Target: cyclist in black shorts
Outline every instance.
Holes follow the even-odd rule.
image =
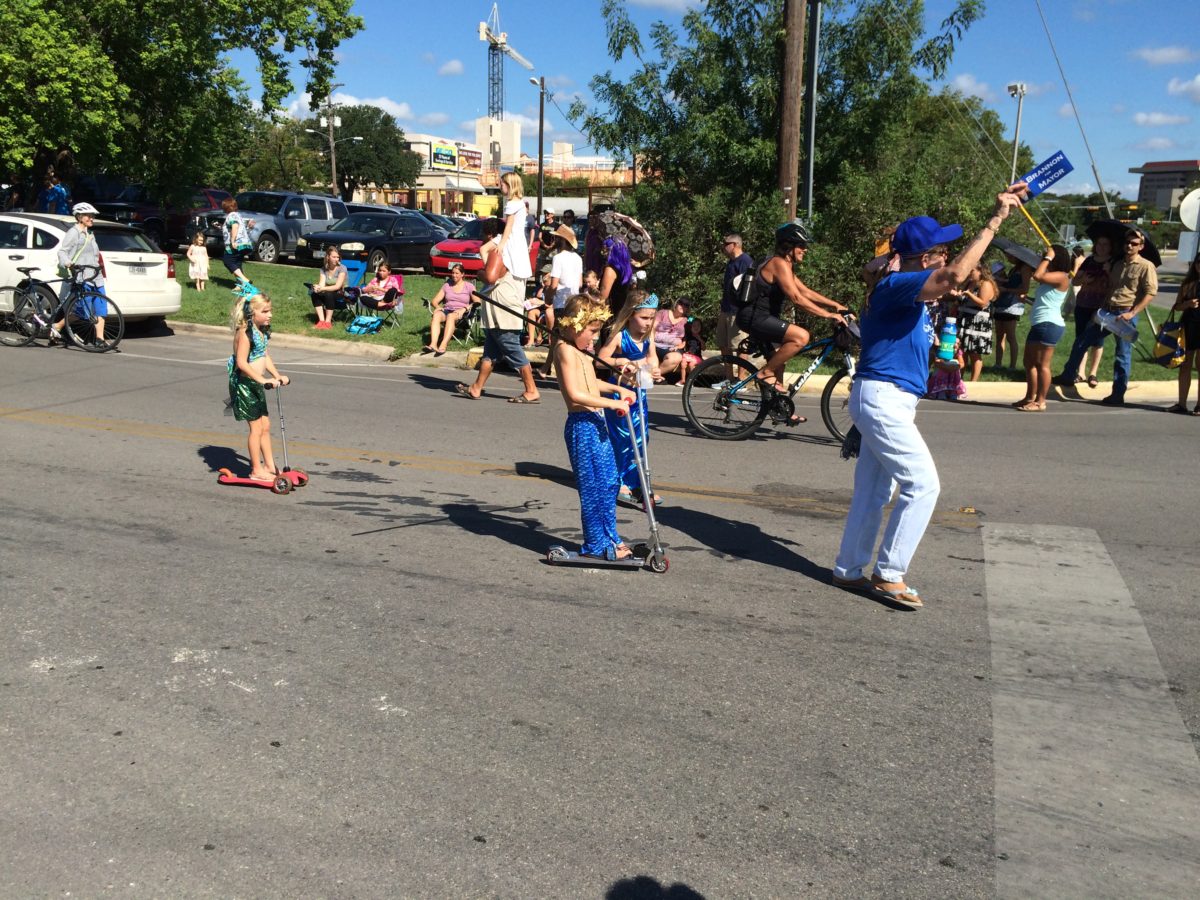
[[[737,325],[755,338],[779,346],[757,376],[781,394],[787,393],[783,383],[785,364],[810,342],[810,334],[798,325],[786,323],[780,318],[785,298],[810,315],[830,319],[845,325],[843,315],[849,312],[844,306],[808,288],[794,273],[794,267],[802,262],[811,238],[803,223],[792,221],[776,228],[776,245],[774,255],[757,269],[749,300],[737,315]],[[794,424],[805,421],[803,417],[796,416]]]

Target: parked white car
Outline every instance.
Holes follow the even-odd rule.
[[[170,256],[156,249],[141,231],[126,225],[98,220],[93,229],[100,251],[107,293],[116,303],[127,321],[176,314],[181,306],[181,285],[176,281],[174,261]],[[47,281],[57,293],[64,286],[59,282],[57,249],[67,229],[76,225],[72,216],[13,212],[0,214],[0,286],[17,286],[26,278],[17,268],[36,266],[35,278]]]

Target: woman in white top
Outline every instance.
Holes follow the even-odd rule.
[[[532,276],[529,247],[524,231],[526,210],[523,198],[523,183],[520,175],[509,171],[501,177],[501,192],[505,199],[504,213],[505,217],[505,225],[500,244],[503,262],[507,271],[507,276],[522,282]]]
[[[561,224],[554,232],[544,232],[544,239],[553,255],[550,273],[551,302],[545,309],[546,324],[551,334],[551,349],[544,364],[536,373],[542,377],[551,377],[553,364],[554,328],[557,315],[571,297],[581,293],[583,274],[583,259],[576,251],[578,241],[573,230]]]
[[[1045,399],[1051,382],[1050,365],[1054,350],[1066,329],[1061,309],[1073,276],[1073,262],[1071,254],[1064,246],[1055,244],[1048,250],[1031,277],[1038,284],[1032,304],[1031,327],[1026,339],[1024,358],[1027,386],[1025,398],[1013,405],[1020,411],[1044,411],[1046,407]]]

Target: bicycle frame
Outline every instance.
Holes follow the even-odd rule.
[[[831,337],[827,337],[807,345],[799,351],[798,355],[816,350],[820,351],[813,359],[807,369],[802,372],[786,393],[789,398],[793,397],[819,367],[826,361],[836,348],[835,340]],[[757,372],[731,385],[729,401],[741,405],[749,405],[757,402],[757,398],[743,398],[738,396],[738,392],[755,379]],[[854,374],[854,359],[847,351],[844,355],[847,368]]]

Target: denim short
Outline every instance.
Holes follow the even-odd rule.
[[[1065,326],[1049,322],[1041,322],[1032,326],[1026,338],[1026,343],[1033,343],[1053,347],[1060,341],[1065,331]]]
[[[495,329],[485,329],[484,334],[483,358],[495,362],[504,359],[515,371],[530,365],[521,345],[521,332]]]

